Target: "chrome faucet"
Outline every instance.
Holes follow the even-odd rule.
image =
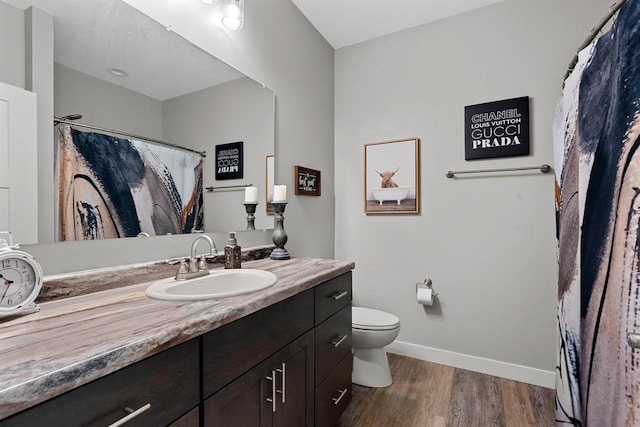
[[[217,255],[217,249],[213,240],[208,236],[203,234],[198,236],[193,242],[191,248],[191,253],[188,265],[184,258],[180,263],[174,280],[185,280],[208,275],[209,273],[207,266],[205,255],[201,255],[199,259],[196,254],[196,250],[198,245],[201,240],[205,240],[208,242],[210,250],[209,255]]]
[[[193,242],[191,248],[191,259],[195,259],[196,257],[196,252],[197,246],[200,240],[206,240],[209,244],[210,251],[210,255],[214,255],[217,254],[217,249],[214,242],[209,236],[202,234],[197,237]]]

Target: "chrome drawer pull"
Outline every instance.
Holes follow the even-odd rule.
[[[132,410],[131,408],[126,407],[125,410],[129,414],[113,423],[108,426],[111,427],[118,427],[126,423],[151,408],[151,404],[147,402],[147,404],[143,406],[136,410]]]
[[[335,337],[330,343],[331,344],[336,348],[346,340],[348,336],[346,333],[345,335],[341,337],[339,336]]]
[[[275,390],[278,391],[276,392],[281,394],[281,401],[284,405],[285,401],[286,395],[286,364],[282,362],[282,369],[276,369],[276,371],[282,373],[282,375],[281,390]]]
[[[627,336],[627,342],[630,347],[635,348],[640,348],[640,334],[630,333],[628,331]]]
[[[276,398],[275,400],[276,392],[276,383],[275,379],[276,371],[272,369],[272,373],[271,377],[266,377],[266,379],[271,381],[272,383],[272,397],[270,398],[265,398],[268,402],[272,403],[272,412],[276,413]]]
[[[347,392],[348,388],[343,389],[345,390],[337,390],[341,393],[340,394],[338,398],[332,398],[334,405],[338,405],[340,401],[345,395]]]
[[[341,292],[337,291],[333,294],[329,296],[336,300],[338,300],[342,298],[347,295],[348,295],[349,291],[345,291]]]

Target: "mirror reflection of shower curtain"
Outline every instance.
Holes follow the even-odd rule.
[[[61,126],[58,151],[59,219],[59,240],[86,240],[135,236],[142,232],[153,235],[189,233],[203,229],[203,213],[202,180],[203,160],[200,155],[173,148],[91,132],[83,132],[69,126]]]
[[[577,66],[566,82],[554,122],[554,129],[559,276],[558,283],[558,361],[556,381],[556,419],[559,425],[594,426],[621,426],[640,425],[640,350],[634,350],[626,344],[626,332],[640,333],[640,154],[637,149],[640,143],[640,1],[628,1],[622,8],[611,30],[581,52]]]

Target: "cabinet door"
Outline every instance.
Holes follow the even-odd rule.
[[[273,367],[276,373],[276,395],[277,399],[276,410],[273,415],[275,427],[292,427],[313,426],[314,410],[314,345],[313,332],[310,331],[281,350],[272,357]]]
[[[204,425],[208,427],[237,426],[250,427],[267,426],[294,427],[312,426],[314,418],[314,346],[313,331],[309,331],[280,350],[270,358],[255,367],[222,389],[204,402]]]
[[[179,418],[179,419],[170,424],[169,427],[195,427],[199,425],[199,407],[195,408]]]
[[[227,427],[231,426],[254,427],[272,427],[273,403],[268,401],[272,397],[273,389],[272,377],[271,360],[266,360],[252,369],[219,391],[204,402],[204,427]]]
[[[313,328],[313,290],[308,290],[205,334],[203,338],[203,395],[205,399],[217,392],[243,374]]]

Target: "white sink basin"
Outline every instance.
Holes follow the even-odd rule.
[[[188,280],[178,281],[172,277],[160,280],[150,285],[146,290],[147,297],[166,300],[198,300],[222,298],[249,293],[268,288],[277,282],[277,277],[271,272],[253,269],[230,269],[226,270],[211,270],[210,275]]]

